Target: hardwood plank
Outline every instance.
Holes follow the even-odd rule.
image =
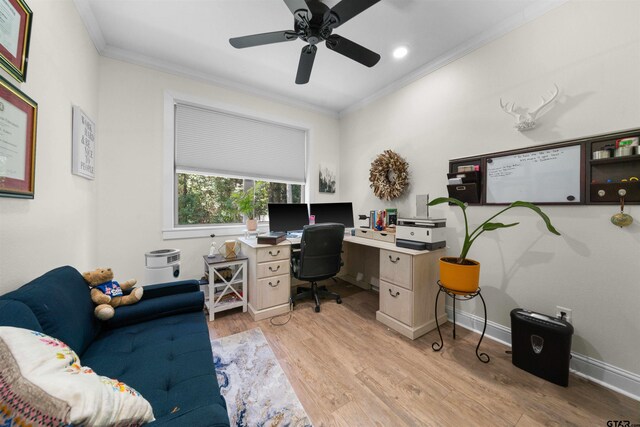
[[[457,327],[457,340],[452,339],[452,325],[446,324],[442,327],[444,349],[435,353],[430,346],[439,336],[433,331],[416,340],[410,340],[375,320],[379,295],[342,282],[325,281],[326,285],[342,296],[343,304],[339,305],[332,301],[322,301],[320,313],[314,313],[312,302],[299,302],[285,325],[275,326],[269,320],[253,321],[249,315],[238,310],[216,313],[216,321],[208,323],[212,339],[258,327],[262,330],[305,409],[315,426],[407,426],[480,425],[524,427],[546,425],[605,425],[609,419],[629,419],[632,424],[640,422],[640,406],[638,402],[571,374],[569,388],[557,386],[517,368],[511,362],[511,355],[504,353],[509,348],[488,338],[483,341],[480,350],[490,355],[492,361],[486,365],[477,360],[475,350],[479,334]],[[289,316],[275,318],[273,323],[284,323]]]

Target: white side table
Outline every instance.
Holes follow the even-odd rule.
[[[227,259],[219,255],[212,257],[205,256],[203,256],[204,262],[205,273],[208,277],[209,282],[208,289],[208,297],[205,302],[209,312],[209,320],[213,322],[215,313],[238,307],[243,307],[243,312],[247,312],[247,278],[248,274],[247,263],[248,258],[244,256],[238,256],[234,258]]]

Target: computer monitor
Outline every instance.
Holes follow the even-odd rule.
[[[352,202],[341,202],[339,203],[314,203],[310,204],[310,215],[315,215],[315,224],[324,223],[338,223],[342,224],[347,228],[352,228],[354,227]]]
[[[309,225],[309,218],[308,209],[306,204],[286,204],[268,203],[269,227],[271,232],[284,232],[301,231],[305,225]]]

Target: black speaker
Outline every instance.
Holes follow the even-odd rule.
[[[573,326],[566,321],[542,314],[518,308],[511,311],[512,353],[512,363],[516,366],[539,377],[564,387],[568,387],[569,368],[572,336],[574,331]]]

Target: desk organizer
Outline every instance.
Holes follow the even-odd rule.
[[[370,229],[357,228],[354,236],[360,237],[383,241],[391,243],[395,243],[396,238],[395,234],[388,231],[381,231]]]

